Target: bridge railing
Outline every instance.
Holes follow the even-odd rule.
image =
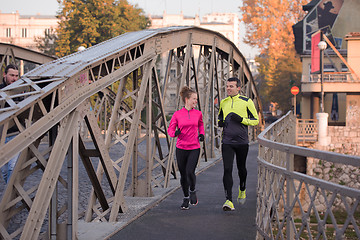
[[[360,239],[360,189],[353,188],[294,171],[294,155],[301,156],[305,158],[312,158],[335,165],[342,165],[343,169],[349,167],[355,169],[360,168],[360,157],[322,151],[295,146],[296,119],[290,111],[289,113],[265,129],[258,137],[259,145],[258,168],[258,189],[256,222],[258,239]]]

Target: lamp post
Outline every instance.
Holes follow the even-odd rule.
[[[323,59],[324,51],[327,47],[327,45],[325,41],[321,41],[318,43],[318,47],[320,50],[320,65],[321,83],[321,105],[320,103],[321,109],[322,114],[324,111],[324,97],[323,82],[324,82],[323,78],[324,72],[323,65]]]
[[[329,114],[324,112],[324,103],[323,76],[323,58],[324,50],[326,49],[327,45],[325,41],[321,41],[318,43],[318,47],[320,51],[320,63],[321,83],[321,112],[316,114],[318,121],[318,141],[320,145],[321,146],[325,146],[329,144],[330,140],[327,136],[328,115]]]

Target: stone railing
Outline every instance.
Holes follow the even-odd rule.
[[[340,164],[360,168],[360,157],[311,149],[295,146],[296,119],[290,111],[289,113],[268,127],[259,135],[258,180],[257,214],[256,218],[257,230],[257,239],[360,239],[360,189],[354,188],[293,171],[295,155],[305,158],[315,158],[331,164]]]

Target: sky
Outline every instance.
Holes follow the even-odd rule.
[[[234,12],[239,13],[239,7],[243,1],[239,0],[221,0],[223,1],[215,0],[128,0],[129,3],[133,4],[137,4],[140,8],[144,9],[146,14],[161,14],[165,11],[170,14],[179,14],[182,10],[185,16],[195,16],[196,13],[202,16],[208,13],[215,12]],[[25,15],[33,15],[39,13],[42,15],[54,15],[59,7],[57,0],[16,0],[12,1],[7,1],[6,4],[1,4],[0,9],[2,13],[7,13],[19,11],[20,14]]]
[[[224,12],[237,13],[240,17],[239,7],[242,3],[242,0],[128,0],[128,2],[134,5],[136,4],[143,9],[146,14],[157,15],[162,15],[164,11],[169,14],[180,14],[182,10],[184,15],[193,17],[197,14],[201,17],[212,12]],[[19,11],[19,15],[33,15],[37,14],[46,15],[55,15],[59,8],[57,0],[11,0],[6,2],[6,4],[1,4],[0,9],[2,13],[9,13]],[[240,44],[240,50],[246,58],[253,58],[258,52],[257,50],[243,44]],[[244,25],[240,24],[240,41],[245,33]]]

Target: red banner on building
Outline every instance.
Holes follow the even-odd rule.
[[[322,32],[318,31],[311,36],[311,73],[316,73],[320,71],[320,49],[318,48],[318,44],[321,40],[321,33]]]

